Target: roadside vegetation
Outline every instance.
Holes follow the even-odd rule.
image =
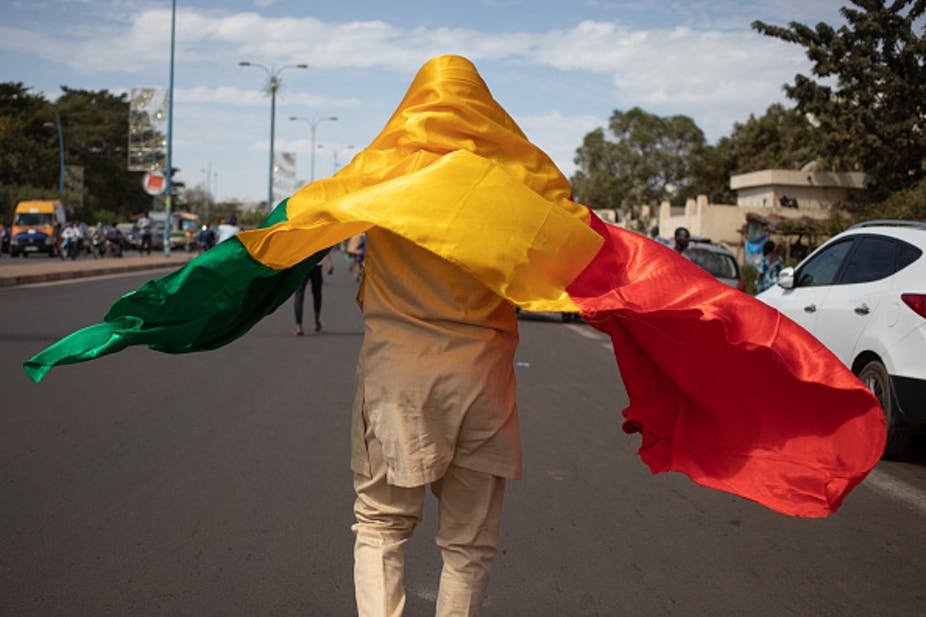
[[[577,171],[571,179],[576,199],[594,208],[621,210],[637,221],[642,205],[655,206],[665,200],[680,206],[689,198],[702,193],[714,203],[735,203],[735,196],[729,189],[729,176],[767,168],[866,172],[869,183],[867,193],[854,203],[840,204],[850,218],[831,221],[840,228],[861,220],[896,218],[926,220],[926,42],[923,16],[926,4],[923,0],[858,0],[840,10],[844,25],[835,27],[823,22],[814,27],[794,22],[785,27],[753,22],[756,32],[804,47],[812,65],[812,75],[797,74],[784,88],[794,107],[772,104],[761,117],[752,116],[734,126],[732,133],[710,146],[693,120],[685,116],[658,117],[639,108],[613,111],[607,127],[588,132],[576,154]]]

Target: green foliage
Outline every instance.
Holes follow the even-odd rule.
[[[66,204],[70,213],[84,220],[90,220],[94,211],[107,210],[115,213],[121,220],[127,219],[130,214],[144,208],[150,198],[142,189],[142,173],[127,171],[128,123],[129,106],[126,95],[114,95],[106,91],[75,90],[63,86],[63,94],[55,105],[60,114],[64,136],[66,164],[82,165],[84,169],[84,196],[78,203],[71,202]]]
[[[246,213],[241,212],[242,204],[238,201],[225,201],[213,204],[211,211],[211,222],[216,225],[222,218],[226,219],[233,214],[239,219],[239,224],[251,224],[246,222],[249,220]],[[266,217],[265,210],[259,209],[261,220]]]
[[[35,199],[57,199],[59,196],[57,188],[41,187],[26,185],[18,185],[12,186],[0,185],[0,224],[9,225],[12,223],[14,210],[16,205],[19,201]]]
[[[645,204],[656,205],[666,198],[680,200],[690,184],[692,162],[705,147],[704,134],[689,117],[683,116],[659,117],[636,107],[626,112],[615,110],[610,118],[608,130],[611,140],[600,127],[586,135],[574,158],[578,169],[571,180],[577,200],[593,208],[635,211],[638,206]]]
[[[857,215],[854,222],[859,222],[867,220],[890,219],[926,221],[926,178],[912,188],[894,193],[886,200],[874,206],[863,214]]]
[[[268,216],[267,212],[262,208],[257,208],[255,209],[249,210],[239,215],[239,224],[245,226],[259,226]]]
[[[715,146],[706,145],[701,131],[692,120],[684,116],[661,118],[636,108],[625,113],[615,110],[608,129],[614,140],[610,141],[601,127],[586,135],[575,157],[577,171],[571,179],[576,198],[590,207],[628,211],[642,204],[656,205],[666,198],[676,205],[682,205],[687,197],[700,194],[707,195],[712,203],[734,203],[736,195],[729,187],[730,175],[769,168],[798,169],[815,159],[816,130],[799,111],[773,103],[762,117],[751,116],[745,123],[736,123],[730,136],[721,138]]]
[[[0,222],[9,225],[16,202],[25,199],[58,197],[58,155],[57,133],[54,123],[54,111],[50,104],[23,84],[18,83],[0,83],[0,218]]]
[[[816,130],[797,109],[788,109],[779,104],[773,104],[758,119],[752,114],[745,123],[735,123],[731,136],[721,138],[716,145],[706,147],[701,157],[693,162],[694,177],[692,184],[692,193],[708,195],[712,203],[735,203],[735,194],[729,187],[729,179],[732,175],[764,169],[799,169],[816,158]]]
[[[55,112],[59,114],[63,136],[65,165],[83,167],[83,188],[81,192],[67,191],[63,199],[68,216],[92,222],[106,218],[126,220],[131,213],[141,211],[150,200],[141,187],[141,172],[127,172],[128,103],[125,95],[115,95],[105,91],[78,90],[62,87],[63,94],[55,103],[51,103],[21,83],[0,83],[0,209],[5,221],[17,201],[30,198],[59,197],[60,154]]]
[[[882,198],[893,192],[910,188],[926,175],[926,132],[922,123],[926,115],[926,47],[923,36],[914,31],[926,11],[925,0],[853,0],[854,7],[844,7],[840,11],[847,24],[836,29],[823,22],[813,28],[793,21],[786,28],[755,21],[752,28],[766,35],[803,46],[813,65],[813,77],[798,74],[785,89],[789,97],[796,101],[798,110],[814,118],[820,129],[817,133],[822,160],[828,169],[866,171],[873,197]]]

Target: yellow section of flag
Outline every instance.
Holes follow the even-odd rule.
[[[379,136],[334,177],[307,185],[288,200],[286,221],[268,228],[239,233],[240,241],[257,261],[276,269],[286,269],[315,253],[374,225],[393,231],[463,268],[500,295],[531,311],[577,311],[565,288],[595,256],[603,241],[588,225],[588,209],[571,201],[569,183],[544,152],[534,146],[495,100],[469,60],[454,56],[442,56],[429,61],[419,72],[404,99]]]

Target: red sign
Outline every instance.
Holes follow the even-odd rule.
[[[163,173],[156,171],[152,171],[144,173],[143,182],[144,190],[150,195],[160,195],[166,190],[166,178]]]

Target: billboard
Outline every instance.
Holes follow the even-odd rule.
[[[153,171],[166,169],[166,134],[168,99],[166,88],[133,88],[130,97],[129,120],[128,171]]]
[[[274,205],[295,193],[298,188],[296,174],[296,154],[292,152],[276,152],[274,156],[273,191],[273,195]]]

